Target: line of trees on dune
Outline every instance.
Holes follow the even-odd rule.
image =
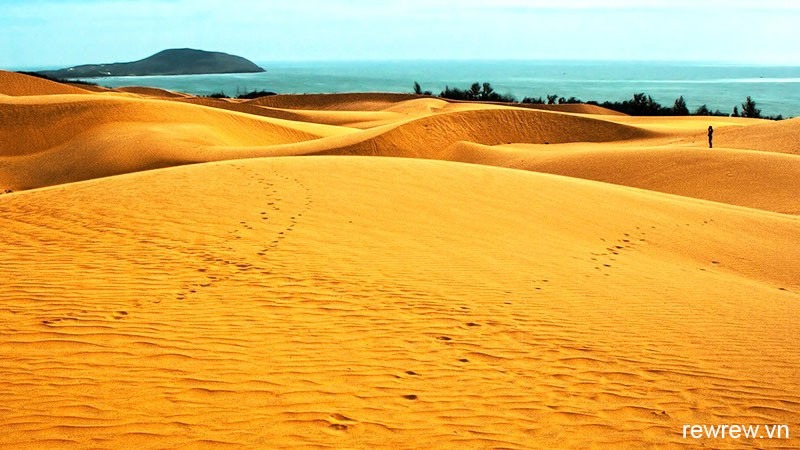
[[[465,89],[447,87],[439,93],[438,97],[447,99],[469,101],[484,101],[529,104],[587,104],[594,105],[635,116],[725,116],[782,120],[783,115],[771,116],[764,116],[754,100],[749,95],[740,107],[735,105],[731,113],[725,113],[719,110],[712,111],[704,104],[693,111],[689,110],[683,96],[678,97],[671,106],[665,106],[658,103],[650,96],[643,93],[634,93],[631,99],[613,102],[583,101],[575,97],[566,98],[555,94],[544,97],[524,97],[519,103],[514,96],[506,94],[499,94],[491,87],[490,83],[476,83]],[[413,87],[413,92],[418,95],[434,96],[431,91],[423,91],[419,83],[415,81]]]
[[[267,96],[273,96],[278,94],[271,91],[259,90],[255,90],[244,93],[241,93],[237,87],[237,95],[233,98],[240,99],[254,99]],[[223,99],[232,98],[225,94],[223,89],[221,91],[210,94],[203,96],[208,98]]]
[[[517,101],[513,96],[500,94],[495,91],[490,84],[485,82],[481,84],[476,82],[471,85],[469,89],[451,88],[448,85],[439,95],[439,97],[457,100],[474,101],[481,101],[504,102],[510,103]],[[421,87],[418,82],[414,82],[414,93],[420,95],[432,95],[432,91],[422,91]]]

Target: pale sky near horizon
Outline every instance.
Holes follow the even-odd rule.
[[[656,60],[800,65],[800,2],[795,0],[443,0],[331,0],[260,1],[249,0],[0,0],[0,67],[11,69],[139,60],[163,49],[189,47],[237,54],[257,62],[296,60],[492,59]]]

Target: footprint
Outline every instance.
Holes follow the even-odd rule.
[[[77,321],[80,319],[73,317],[62,317],[64,318],[59,318],[48,320],[42,320],[41,323],[47,326],[55,326],[55,325],[65,321]]]
[[[335,430],[340,431],[344,431],[348,429],[348,424],[354,424],[356,421],[342,414],[335,413],[330,415],[328,420],[330,423],[329,427]]]
[[[127,316],[128,316],[128,312],[124,311],[115,311],[112,315],[113,319],[118,320],[120,320]]]

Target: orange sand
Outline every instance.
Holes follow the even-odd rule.
[[[0,70],[0,94],[8,96],[47,95],[58,94],[74,94],[87,93],[87,91],[71,85],[62,84],[39,78]]]
[[[73,94],[20,75],[0,74],[0,193],[0,225],[0,449],[237,448],[795,448],[799,446],[800,314],[800,157],[796,153],[798,121],[773,122],[725,118],[634,118],[585,110],[569,112],[462,103],[397,95],[281,96],[251,101],[209,101],[150,90]],[[684,440],[683,424],[788,424],[794,432],[788,440],[738,439]],[[719,148],[705,149],[703,129],[714,123]]]

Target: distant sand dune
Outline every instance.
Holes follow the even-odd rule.
[[[525,107],[558,112],[582,114],[605,115],[620,116],[624,116],[625,114],[606,108],[595,105],[585,104],[555,104],[551,105],[547,104],[525,104],[520,106]]]
[[[419,157],[439,159],[449,159],[445,150],[453,143],[464,141],[491,145],[513,143],[534,143],[595,142],[618,141],[649,137],[655,134],[643,130],[606,121],[577,116],[531,110],[504,108],[454,112],[431,116],[400,124],[370,139],[338,149],[332,149],[326,153],[338,153],[364,155]]]
[[[368,128],[380,125],[390,124],[404,116],[395,113],[376,111],[347,111],[325,110],[287,109],[261,106],[249,101],[239,101],[227,99],[211,99],[191,97],[181,100],[185,102],[250,114],[287,120],[352,128]]]
[[[550,146],[518,144],[499,146],[486,146],[460,141],[448,149],[449,159],[459,161],[529,170],[611,183],[690,197],[790,214],[800,214],[800,157],[772,153],[722,149],[617,146],[613,144],[590,145],[585,143]]]
[[[98,93],[107,92],[113,92],[113,89],[105,87],[100,85],[94,84],[71,83],[67,83],[68,85],[76,87],[89,92],[100,92]]]
[[[253,102],[222,101],[209,99],[167,97],[173,101],[138,99],[138,95],[149,95],[147,90],[127,90],[124,97],[104,95],[23,97],[0,102],[0,118],[10,126],[0,131],[3,141],[0,156],[5,162],[0,168],[0,179],[7,188],[18,190],[174,165],[245,157],[302,154],[364,154],[453,159],[441,152],[454,142],[467,141],[488,144],[619,140],[647,136],[648,131],[591,118],[490,105],[451,104],[433,99],[422,99],[394,105],[383,111],[264,110]],[[352,95],[344,99],[366,101],[369,97]],[[187,102],[216,108],[210,109],[183,104]],[[43,121],[49,124],[46,133],[40,128]],[[369,128],[367,132],[354,133],[360,127]]]
[[[251,100],[253,104],[275,108],[297,109],[351,111],[380,111],[398,102],[419,97],[411,94],[371,93],[345,93],[343,94],[309,94],[289,95],[269,96]]]
[[[339,131],[327,126],[269,119],[172,102],[103,96],[40,96],[0,101],[0,119],[5,126],[0,131],[0,179],[6,187],[16,190],[51,185],[173,165],[242,157],[224,149],[230,146],[256,147],[310,140]],[[270,154],[262,149],[260,157]]]
[[[158,88],[148,87],[129,86],[127,87],[123,87],[115,88],[113,91],[134,93],[159,98],[187,98],[192,97],[191,95]]]

